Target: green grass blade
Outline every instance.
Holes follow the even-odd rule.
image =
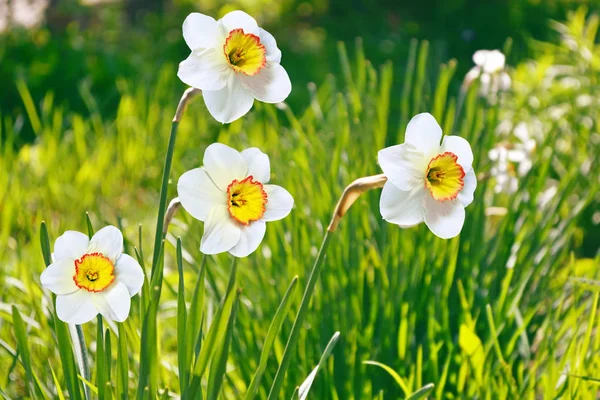
[[[188,356],[192,352],[188,352],[187,343],[187,312],[185,300],[185,293],[184,276],[181,238],[177,238],[177,263],[179,278],[177,301],[177,346],[180,393],[185,393],[187,386],[188,379],[187,376],[189,369],[189,363]]]
[[[217,400],[226,370],[227,361],[235,323],[239,298],[242,291],[238,291],[233,304],[231,312],[228,319],[225,335],[220,345],[216,351],[212,360],[209,372],[207,388],[207,400]]]
[[[298,394],[299,400],[306,400],[311,387],[318,372],[322,367],[333,350],[338,341],[340,336],[340,332],[335,332],[330,340],[321,356],[319,362],[304,382],[300,386],[298,390]]]
[[[116,391],[118,400],[128,400],[128,389],[129,379],[128,375],[129,369],[129,364],[127,342],[127,335],[123,323],[118,324],[119,329],[118,342],[117,365],[117,389]]]
[[[432,392],[435,386],[433,383],[431,383],[426,385],[409,396],[406,400],[417,400],[426,399],[427,395]]]
[[[296,275],[292,280],[282,300],[270,325],[261,354],[259,364],[246,393],[245,398],[247,400],[254,399],[258,391],[264,373],[266,369],[270,352],[288,312],[291,306],[291,300],[299,278]]]

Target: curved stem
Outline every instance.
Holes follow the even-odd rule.
[[[80,358],[79,360],[81,372],[84,378],[88,382],[84,382],[84,388],[86,399],[90,400],[91,398],[90,388],[88,384],[91,380],[90,370],[89,365],[89,361],[86,346],[84,334],[81,325],[74,325],[77,333],[78,342],[80,350]]]
[[[152,265],[151,276],[154,276],[160,254],[161,243],[164,238],[163,230],[168,188],[168,184],[175,145],[178,125],[186,106],[190,99],[200,92],[200,89],[188,88],[184,93],[180,100],[176,111],[172,121],[172,124],[163,172],[156,229]]]
[[[388,179],[384,174],[359,178],[346,187],[335,208],[331,221],[323,239],[317,258],[312,268],[304,294],[285,348],[281,363],[278,369],[267,400],[273,400],[278,398],[284,378],[290,363],[293,350],[295,349],[298,339],[300,330],[305,318],[316,284],[318,280],[330,241],[341,219],[356,200],[361,194],[369,190],[379,188],[383,186]]]

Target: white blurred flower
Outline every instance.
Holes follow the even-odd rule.
[[[473,61],[476,65],[466,74],[463,85],[463,89],[466,89],[474,80],[479,79],[480,83],[480,95],[494,101],[496,96],[499,91],[507,91],[511,85],[511,78],[505,70],[505,55],[498,50],[477,50],[473,56]]]
[[[513,129],[513,133],[517,141],[509,143],[500,143],[488,152],[488,158],[495,163],[491,169],[491,175],[495,177],[496,182],[495,191],[498,193],[505,193],[510,194],[515,193],[518,189],[518,178],[526,175],[532,167],[532,154],[536,147],[536,142],[531,136],[526,123],[521,122]]]
[[[55,241],[53,263],[42,272],[40,279],[43,286],[57,295],[56,302],[57,315],[62,321],[73,324],[82,324],[91,320],[99,313],[106,318],[119,322],[123,321],[128,317],[131,303],[130,298],[139,292],[144,282],[144,274],[140,264],[132,257],[123,253],[123,236],[115,226],[107,226],[100,230],[90,239],[85,234],[75,231],[67,231]]]
[[[182,206],[195,218],[205,223],[200,249],[204,254],[215,254],[227,251],[237,257],[245,257],[256,250],[264,237],[266,229],[266,222],[282,219],[289,214],[293,206],[294,200],[288,191],[277,185],[266,184],[270,178],[270,162],[268,156],[256,148],[250,148],[240,152],[223,144],[215,143],[206,148],[202,167],[185,172],[180,178],[177,185],[178,193]]]
[[[291,83],[288,74],[280,64],[281,53],[273,36],[258,26],[254,18],[241,11],[232,11],[218,21],[211,17],[198,13],[191,13],[183,22],[183,36],[191,52],[190,56],[179,65],[178,77],[186,84],[202,90],[205,103],[212,116],[219,122],[229,123],[245,115],[251,108],[255,99],[268,103],[279,103],[286,99],[291,90]]]
[[[412,118],[407,127],[405,143],[380,150],[378,156],[380,165],[388,179],[384,186],[380,201],[380,211],[385,220],[403,227],[409,227],[424,222],[434,234],[442,238],[452,238],[459,234],[463,226],[465,218],[465,208],[472,202],[477,183],[475,173],[472,167],[473,155],[470,145],[465,139],[455,136],[445,136],[442,142],[442,129],[431,114],[421,113]]]

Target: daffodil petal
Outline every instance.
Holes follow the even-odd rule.
[[[289,95],[291,91],[291,81],[286,71],[280,64],[269,62],[255,75],[251,76],[243,75],[241,79],[244,86],[257,100],[267,103],[276,103],[284,101]]]
[[[67,323],[79,325],[88,322],[94,318],[95,318],[98,312],[91,298],[91,293],[84,290],[79,290],[75,292],[67,295],[59,295],[56,299],[56,311],[59,319]]]
[[[259,28],[257,23],[255,19],[246,13],[240,10],[236,10],[228,13],[219,21],[223,27],[225,32],[229,33],[231,30],[241,28],[246,34],[250,33],[259,36]]]
[[[457,162],[462,168],[466,171],[472,167],[473,159],[473,155],[471,147],[467,140],[461,137],[457,136],[446,136],[443,141],[440,153],[449,152],[453,153],[458,157]]]
[[[259,27],[259,38],[261,43],[265,46],[266,52],[266,58],[268,62],[280,63],[281,61],[282,54],[280,50],[277,46],[276,40],[270,33],[263,29]]]
[[[144,281],[144,273],[138,261],[131,256],[126,254],[121,254],[116,263],[114,272],[115,272],[116,281],[122,283],[128,290],[130,297],[132,297],[141,291]]]
[[[220,143],[212,143],[205,151],[203,161],[203,166],[209,177],[219,190],[226,192],[228,186],[236,179],[242,179],[246,177],[248,169],[246,161],[238,151],[230,147]],[[223,200],[223,205],[227,202]]]
[[[184,20],[182,29],[184,39],[189,48],[193,50],[212,48],[216,46],[219,38],[222,38],[222,34],[219,28],[217,21],[212,17],[199,13],[192,13]]]
[[[241,155],[247,163],[248,168],[247,175],[249,176],[253,176],[254,180],[263,183],[267,183],[270,178],[270,161],[268,156],[257,148],[249,148],[242,151]]]
[[[225,87],[219,90],[209,91],[203,91],[203,97],[208,110],[213,117],[218,121],[222,123],[230,123],[244,116],[252,107],[254,100],[254,96],[242,85],[241,80],[234,76],[232,79],[231,77]]]
[[[239,226],[231,217],[226,205],[221,206],[214,206],[209,213],[205,223],[204,232],[201,242],[200,251],[206,254],[216,254],[228,251],[234,247],[239,242],[241,234],[241,230]]]
[[[123,237],[121,231],[114,226],[109,225],[101,229],[93,235],[90,241],[87,253],[98,252],[109,258],[112,263],[114,264],[123,251]]]
[[[177,186],[177,190],[180,201],[185,210],[195,218],[201,221],[205,221],[210,210],[214,205],[226,203],[226,195],[224,191],[219,190],[204,168],[197,168],[186,172],[180,177]],[[221,176],[217,172],[216,175]]]
[[[424,197],[426,193],[424,186],[419,186],[415,187],[410,191],[401,190],[395,186],[393,182],[387,181],[383,188],[380,200],[380,211],[384,220],[398,225],[402,227],[410,227],[423,222],[423,217]]]
[[[73,260],[65,258],[58,260],[48,266],[42,273],[40,277],[41,284],[47,289],[58,295],[64,295],[72,293],[80,289],[75,284],[73,277],[75,273],[75,265]]]
[[[181,81],[188,85],[202,90],[211,91],[223,89],[226,85],[232,72],[226,61],[225,56],[217,49],[211,48],[205,50],[193,51],[188,58],[180,63],[177,75]]]
[[[131,302],[130,293],[125,285],[120,282],[114,282],[110,287],[103,291],[98,293],[93,293],[91,297],[94,305],[99,313],[106,318],[118,322],[122,322],[126,320],[130,311]]]
[[[74,260],[78,259],[85,254],[89,244],[89,240],[88,236],[80,232],[74,231],[66,231],[65,233],[56,239],[54,247],[54,260],[61,260],[63,259]]]
[[[423,153],[426,158],[433,155],[439,151],[442,136],[442,132],[441,128],[432,115],[428,113],[421,113],[412,118],[406,128],[405,143],[412,144],[415,148]]]
[[[413,145],[405,143],[380,150],[378,154],[378,161],[383,171],[389,180],[398,188],[402,190],[409,191],[416,186],[421,185],[422,187],[425,177],[425,172],[427,165],[427,161],[424,157],[423,153],[416,149]]]
[[[241,226],[241,234],[239,242],[231,249],[230,248],[229,253],[236,257],[245,257],[254,252],[263,240],[266,230],[266,223],[263,221],[256,221],[247,226]]]
[[[264,189],[267,194],[267,203],[265,207],[266,209],[265,213],[262,218],[263,221],[273,221],[282,219],[289,214],[294,204],[294,200],[291,194],[285,189],[279,186],[267,184],[268,185],[264,185]]]
[[[466,174],[463,181],[464,183],[463,189],[459,192],[458,196],[458,200],[459,200],[465,208],[473,201],[474,197],[474,192],[477,186],[477,181],[475,173],[472,167]]]
[[[424,220],[429,229],[437,236],[443,239],[447,239],[452,238],[458,235],[462,229],[465,219],[465,212],[464,207],[461,202],[457,199],[449,201],[438,201],[429,196],[425,196],[425,207]]]

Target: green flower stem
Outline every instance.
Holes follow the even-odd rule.
[[[80,354],[81,358],[79,359],[81,371],[84,379],[88,382],[91,382],[91,377],[89,365],[89,361],[86,346],[84,334],[81,325],[75,325],[76,333],[77,331],[78,342],[80,349]],[[84,382],[84,388],[86,399],[90,400],[91,398],[90,388],[87,383]]]
[[[286,345],[281,363],[278,369],[267,400],[278,399],[282,384],[287,370],[291,361],[292,351],[296,346],[300,330],[305,318],[309,304],[322,268],[323,263],[333,232],[328,230],[325,235],[316,260],[313,266],[299,309]]]
[[[285,348],[281,363],[278,369],[267,400],[273,400],[278,399],[283,381],[291,360],[293,350],[295,349],[298,339],[300,330],[303,323],[317,282],[320,275],[324,259],[331,239],[341,219],[360,195],[366,191],[382,187],[388,179],[384,174],[360,178],[351,183],[344,191],[336,206],[329,226],[323,240],[316,260],[313,266],[304,294]]]
[[[167,199],[168,185],[173,156],[176,140],[178,126],[186,106],[190,99],[200,92],[200,89],[188,88],[184,93],[179,102],[172,124],[166,157],[164,166],[159,203],[159,207],[156,228],[153,255],[151,277],[154,276],[160,254],[161,243],[164,238],[163,230]]]

